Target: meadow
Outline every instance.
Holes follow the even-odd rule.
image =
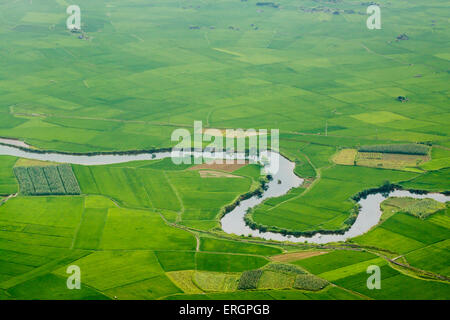
[[[295,173],[306,179],[304,184],[280,198],[268,199],[248,215],[257,226],[277,231],[314,233],[319,230],[342,230],[350,226],[357,211],[353,197],[361,191],[381,186],[388,181],[404,188],[440,192],[450,192],[450,144],[448,90],[450,64],[448,6],[441,1],[378,1],[382,9],[382,30],[366,29],[366,4],[356,0],[331,1],[281,0],[278,6],[256,6],[257,1],[214,0],[100,1],[81,0],[83,40],[66,29],[66,0],[0,1],[0,137],[17,138],[38,149],[77,153],[146,150],[172,147],[171,134],[177,128],[192,130],[194,121],[202,121],[204,128],[280,129],[280,152],[296,163]],[[228,235],[221,230],[219,218],[225,207],[259,186],[259,167],[248,165],[223,175],[204,177],[190,165],[175,165],[169,159],[100,166],[46,164],[0,155],[0,299],[424,299],[450,299],[449,272],[450,211],[447,206],[420,218],[397,209],[369,232],[345,243],[330,244],[327,248],[310,244],[273,243],[253,238]],[[67,266],[78,265],[82,271],[82,290],[66,290]],[[366,267],[376,264],[382,271],[382,290],[368,290]],[[280,264],[273,261],[272,256],[315,250],[326,253]],[[417,206],[409,211],[422,215],[425,210]],[[408,96],[408,102],[398,102],[397,96]],[[410,40],[396,39],[405,32]]]

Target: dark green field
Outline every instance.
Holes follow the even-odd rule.
[[[306,182],[282,197],[269,199],[252,210],[250,217],[255,224],[280,231],[305,232],[347,229],[357,209],[353,197],[362,191],[392,183],[407,189],[450,192],[449,68],[450,64],[448,5],[445,1],[381,1],[382,30],[367,30],[366,2],[351,0],[278,1],[275,5],[257,5],[257,0],[168,0],[160,1],[80,0],[83,36],[66,30],[67,0],[0,0],[0,137],[19,139],[35,149],[74,153],[149,150],[172,147],[171,133],[180,127],[192,131],[194,121],[202,121],[204,128],[280,129],[280,153],[296,163],[295,173]],[[216,177],[205,177],[191,165],[176,165],[168,159],[95,166],[59,164],[33,165],[15,157],[0,155],[0,300],[23,299],[271,299],[294,300],[325,299],[450,299],[450,214],[448,203],[427,212],[419,206],[384,214],[382,222],[365,234],[341,243],[322,245],[266,241],[262,239],[227,234],[221,229],[220,218],[226,207],[260,186],[260,166],[248,165],[229,171],[215,169]],[[422,156],[428,160],[392,169],[348,163],[340,166],[331,160],[344,148],[362,152]],[[68,290],[66,267],[73,265],[81,267],[81,290]],[[381,267],[381,290],[369,290],[366,285],[368,265]],[[322,254],[305,258],[290,258],[292,253],[312,253]],[[399,102],[398,96],[407,96],[408,102]]]

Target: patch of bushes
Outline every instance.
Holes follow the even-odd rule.
[[[258,282],[262,275],[263,271],[258,269],[259,270],[252,270],[243,272],[239,280],[238,288],[239,290],[243,290],[256,289],[257,287]]]
[[[70,165],[57,165],[59,166],[33,167],[17,167],[13,169],[19,182],[21,193],[25,195],[77,195],[81,193],[79,185]]]
[[[57,167],[62,181],[67,194],[72,195],[76,195],[81,193],[81,191],[76,178],[70,165],[64,164],[66,165],[61,165]]]
[[[28,171],[26,167],[16,167],[15,169],[14,167],[14,172],[19,182],[20,186],[20,190],[22,194],[26,195],[30,195],[35,194],[35,190],[31,179],[28,173]]]
[[[304,274],[302,275],[298,275],[295,280],[294,284],[294,288],[297,289],[313,291],[317,291],[322,289],[326,287],[328,284],[327,280],[322,279],[311,274]]]

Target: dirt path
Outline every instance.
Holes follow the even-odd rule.
[[[199,235],[196,233],[195,235],[197,243],[196,246],[196,252],[199,252],[200,251],[200,247],[201,241]]]
[[[8,196],[4,199],[0,201],[0,206],[7,202],[9,200],[13,198],[17,197],[18,193],[14,193],[16,194],[12,194]]]

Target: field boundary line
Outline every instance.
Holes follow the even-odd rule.
[[[314,180],[304,191],[297,195],[293,197],[281,202],[276,205],[271,207],[272,208],[267,209],[267,211],[270,211],[278,207],[283,204],[299,198],[306,194],[321,180],[322,176],[322,168],[317,168],[312,162],[309,157],[305,153],[300,151],[301,154],[306,158],[308,162],[316,172],[316,176]],[[325,167],[325,169],[332,167],[334,165],[332,165],[328,167]]]
[[[83,209],[81,217],[76,229],[75,228],[74,236],[73,236],[71,245],[69,249],[71,250],[74,249],[75,243],[77,239],[79,231],[80,231],[82,223],[83,223],[85,215],[86,210],[85,203],[85,198],[83,198]]]
[[[181,221],[182,219],[182,215],[185,211],[185,209],[184,204],[178,191],[172,183],[166,173],[167,172],[163,170],[163,174],[172,190],[176,196],[180,204],[180,209],[177,213],[177,216],[176,223]]]
[[[331,286],[333,286],[341,289],[352,294],[360,297],[365,299],[366,300],[375,300],[375,299],[365,295],[359,292],[343,287],[340,286],[335,284],[335,283],[330,282]]]
[[[410,65],[409,63],[401,61],[389,56],[386,56],[382,54],[375,52],[366,46],[367,45],[362,44],[362,47],[369,53],[382,57],[386,59],[389,59],[397,62],[404,65]]]
[[[92,251],[83,250],[79,250],[80,253],[76,257],[71,255],[73,251],[66,254],[47,263],[35,268],[29,272],[22,274],[10,279],[0,283],[0,288],[6,290],[27,281],[46,274],[50,273],[54,274],[53,271],[58,268],[78,260],[92,253]],[[71,258],[68,260],[66,259]]]

